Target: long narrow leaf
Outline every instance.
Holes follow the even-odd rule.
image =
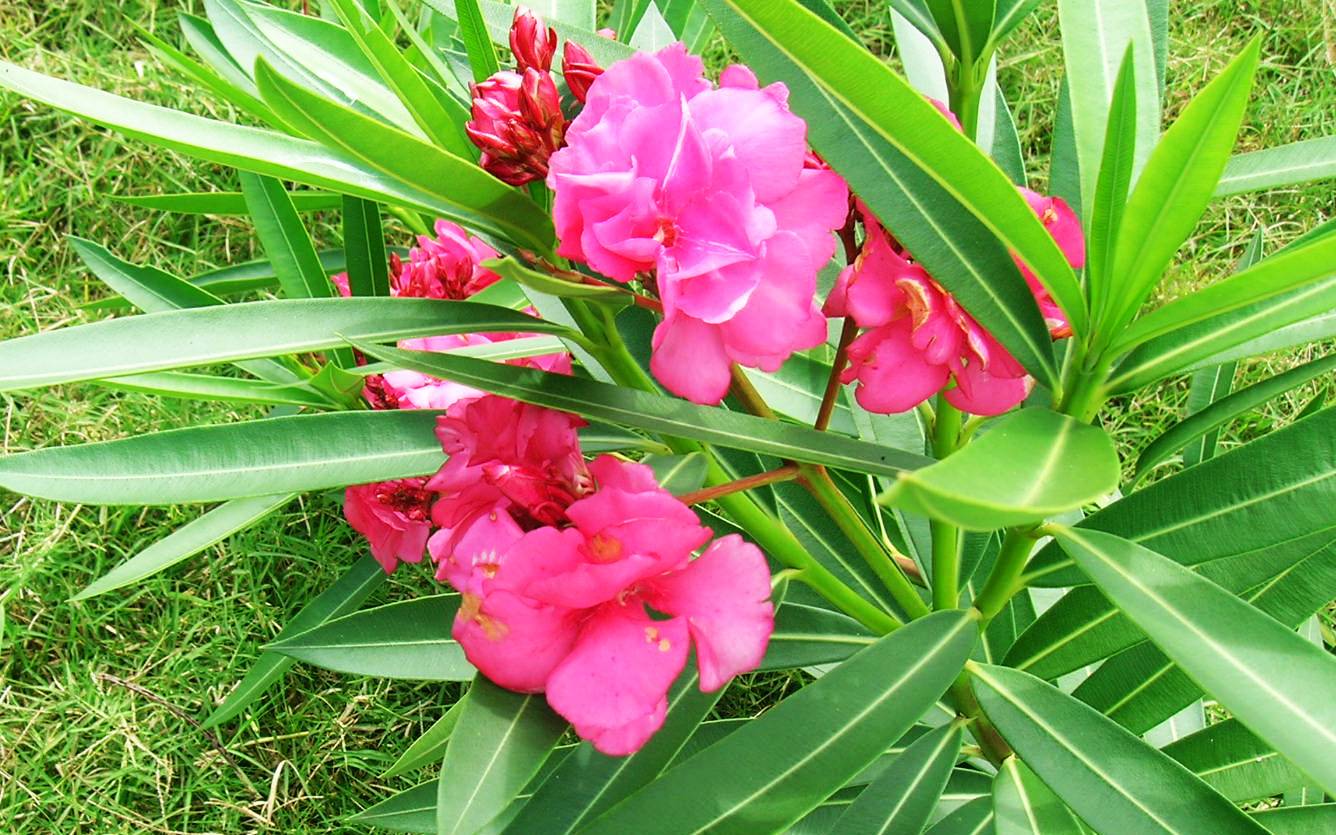
[[[343,217],[344,243],[347,256],[349,286],[354,296],[390,296],[387,256],[379,208],[376,203],[358,198],[345,196],[343,200]]]
[[[1219,197],[1259,190],[1291,186],[1307,182],[1336,177],[1336,136],[1328,136],[1237,155],[1229,160],[1213,195]]]

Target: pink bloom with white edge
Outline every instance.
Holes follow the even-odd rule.
[[[433,495],[426,488],[426,478],[415,478],[348,487],[345,494],[344,514],[351,526],[367,538],[373,555],[387,573],[392,573],[400,561],[418,563],[422,559],[430,532],[430,511]]]
[[[549,703],[603,754],[626,755],[638,750],[665,721],[668,689],[685,666],[690,645],[695,644],[702,691],[715,691],[736,675],[759,667],[774,626],[768,567],[760,551],[733,534],[715,541],[697,558],[691,556],[711,537],[690,509],[659,487],[648,467],[602,456],[589,465],[599,490],[567,507],[571,528],[542,527],[525,533],[505,511],[478,517],[456,544],[449,579],[465,595],[452,632],[473,664],[496,683],[511,689],[546,693]]]
[[[814,300],[817,272],[834,254],[833,230],[843,225],[847,212],[847,190],[841,178],[829,170],[807,166],[806,124],[787,108],[788,89],[779,83],[761,89],[751,71],[739,65],[725,69],[717,89],[703,77],[703,64],[677,43],[654,54],[640,54],[608,67],[588,88],[586,106],[566,131],[567,146],[552,156],[548,184],[555,191],[554,214],[562,256],[582,261],[618,282],[653,274],[666,316],[655,332],[651,371],[669,390],[700,403],[718,403],[728,390],[731,362],[772,371],[795,352],[825,341],[825,323]]]

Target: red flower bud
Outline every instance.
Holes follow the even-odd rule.
[[[509,184],[520,185],[546,177],[548,159],[560,146],[564,135],[565,123],[555,82],[547,72],[531,68],[521,74],[504,70],[473,86],[472,118],[465,128],[469,137],[483,152],[480,163],[483,168]]]
[[[557,43],[557,35],[554,29],[544,26],[541,20],[533,15],[527,8],[520,7],[516,10],[509,36],[510,48],[515,59],[518,71],[522,73],[529,68],[545,72],[550,70]]]
[[[563,75],[571,92],[581,103],[585,102],[589,87],[603,73],[603,68],[597,64],[590,53],[580,45],[568,40],[563,47]]]

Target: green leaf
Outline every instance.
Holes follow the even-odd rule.
[[[1033,676],[1003,667],[971,664],[977,697],[985,713],[1013,749],[1053,792],[1095,830],[1103,832],[1262,832],[1260,828],[1188,770],[1090,708]]]
[[[629,45],[638,51],[645,52],[656,52],[677,40],[676,36],[665,20],[657,5],[651,5],[644,13],[628,41]]]
[[[995,831],[995,819],[992,797],[987,795],[974,798],[960,805],[927,830],[928,835],[984,835]]]
[[[1221,588],[1157,553],[1114,536],[1089,530],[1062,529],[1055,533],[1062,545],[1099,587],[1176,663],[1241,722],[1288,757],[1329,792],[1336,793],[1336,761],[1329,755],[1336,743],[1336,703],[1329,698],[1336,689],[1336,658]]]
[[[1085,308],[1075,276],[1051,237],[1002,171],[967,138],[937,114],[932,104],[871,53],[790,0],[702,0],[735,47],[765,78],[785,81],[791,88],[793,109],[808,120],[810,141],[840,172],[912,253],[1035,375],[1052,383],[1050,347],[1046,330],[1035,327],[1032,311],[1007,265],[1005,247],[1014,250],[1067,312],[1078,334],[1085,330]],[[978,270],[982,263],[990,270],[986,278]],[[948,221],[952,229],[932,230]],[[994,235],[1004,248],[988,241]]]
[[[204,214],[220,216],[240,216],[249,214],[243,194],[239,192],[213,191],[205,192],[120,196],[111,196],[114,201],[142,208],[185,214]],[[304,190],[288,193],[297,211],[320,211],[339,208],[341,204],[341,196],[329,192]]]
[[[803,427],[763,419],[715,407],[697,406],[686,401],[565,375],[483,361],[463,356],[398,350],[350,340],[368,355],[402,367],[541,406],[572,412],[587,418],[789,459],[891,475],[927,462],[923,457]]]
[[[458,156],[471,156],[476,150],[461,127],[469,118],[468,110],[445,91],[434,92],[429,81],[406,59],[392,40],[371,21],[364,18],[362,9],[355,0],[332,0],[332,4],[354,42],[411,115],[422,135],[438,146]]]
[[[693,452],[683,455],[662,455],[652,454],[644,457],[640,462],[654,469],[655,477],[661,487],[674,495],[681,495],[698,490],[704,485],[707,476],[708,460],[703,452]]]
[[[995,778],[993,789],[993,831],[998,835],[1057,835],[1061,833],[1081,834],[1082,828],[1070,811],[1025,763],[1012,756],[1004,761]]]
[[[533,778],[565,732],[567,724],[548,707],[542,694],[521,694],[503,690],[480,675],[475,678],[446,751],[439,780],[437,799],[437,832],[443,835],[475,832],[498,815]]]
[[[468,681],[477,672],[464,656],[463,650],[451,636],[451,627],[461,598],[456,594],[441,594],[403,601],[353,613],[325,623],[311,630],[267,645],[265,650],[271,650],[320,667],[350,674],[399,679],[434,681]]]
[[[54,500],[87,504],[154,505],[212,502],[239,498],[311,491],[430,474],[443,463],[443,454],[434,435],[436,413],[420,411],[379,412],[361,411],[271,418],[240,423],[171,430],[111,441],[23,452],[0,458],[0,486],[18,493]]]
[[[974,619],[963,611],[933,613],[887,636],[709,748],[674,767],[593,822],[586,833],[671,833],[709,831],[779,831],[804,816],[884,751],[887,740],[899,738],[942,693],[959,672],[978,634]]]
[[[1135,480],[1139,480],[1155,466],[1191,442],[1217,430],[1231,420],[1250,411],[1276,397],[1336,369],[1336,354],[1304,364],[1220,399],[1175,425],[1155,439],[1141,454],[1137,460]]]
[[[607,24],[619,37],[626,38],[636,27],[650,5],[652,0],[615,0]],[[592,26],[584,28],[592,30]]]
[[[335,295],[335,289],[327,278],[316,254],[315,247],[282,183],[273,178],[241,172],[242,190],[259,239],[278,279],[283,294],[290,298],[328,298]]]
[[[304,606],[275,638],[281,640],[315,627],[326,621],[354,610],[378,587],[384,582],[387,576],[378,562],[368,554],[360,559],[331,586]],[[228,721],[238,715],[284,676],[287,670],[295,663],[295,659],[265,650],[243,679],[219,706],[214,709],[202,723],[202,729],[208,729]]]
[[[235,264],[225,267],[196,274],[187,279],[189,283],[220,296],[229,294],[264,290],[277,285],[277,279],[273,271],[273,266],[265,258]],[[346,270],[346,261],[344,249],[318,251],[318,256],[326,273],[331,275]],[[391,248],[402,256],[407,254],[407,248]]]
[[[1209,407],[1212,403],[1229,396],[1238,363],[1230,362],[1195,372],[1190,379],[1187,406],[1188,418]],[[1185,467],[1194,466],[1215,455],[1219,436],[1219,430],[1210,430],[1188,442],[1183,451],[1183,462]],[[1138,459],[1138,472],[1143,467]]]
[[[455,176],[435,180],[441,166],[425,165],[413,185],[381,172],[367,168],[359,158],[312,142],[261,129],[227,123],[150,105],[43,75],[0,61],[0,86],[133,137],[207,161],[450,217],[474,229],[505,235],[505,219],[520,222],[550,238],[550,222],[534,207],[525,212],[522,206],[526,198],[477,169],[476,175],[463,166],[453,166]],[[471,202],[492,206],[491,199],[498,199],[496,217],[473,214],[457,197],[467,182]],[[401,158],[397,167],[413,174],[406,162],[423,163],[425,154]],[[481,196],[484,188],[495,192],[490,199]],[[388,133],[393,130],[367,119]]]
[[[536,0],[526,5],[544,21],[558,21],[585,29],[593,29],[596,24],[595,20],[597,4],[595,0]]]
[[[1251,813],[1252,817],[1274,835],[1310,835],[1314,833],[1330,831],[1336,824],[1336,803],[1325,803],[1310,806],[1266,809]]]
[[[1137,109],[1136,64],[1134,60],[1134,43],[1129,43],[1114,85],[1103,146],[1103,157],[1095,179],[1092,204],[1089,211],[1089,231],[1086,277],[1092,310],[1104,311],[1111,295],[1111,282],[1116,279],[1110,272],[1115,252],[1114,248],[1132,180],[1137,136]]]
[[[1235,719],[1230,718],[1205,728],[1164,747],[1162,751],[1196,774],[1220,794],[1237,803],[1252,801],[1283,793],[1287,789],[1302,785],[1306,780],[1305,775],[1278,753],[1249,731]]]
[[[277,117],[254,95],[252,84],[238,84],[217,70],[197,61],[178,49],[132,21],[128,21],[148,48],[166,65],[240,110],[264,122],[277,123]],[[225,66],[230,71],[244,78],[240,71],[229,60]],[[182,21],[183,31],[188,31],[186,23]]]
[[[82,600],[130,585],[166,569],[198,553],[235,533],[248,527],[286,504],[293,498],[294,494],[282,494],[230,501],[209,511],[141,551],[77,593],[71,600]]]
[[[951,50],[946,41],[927,5],[927,0],[890,0],[890,4],[893,14],[901,17],[931,42],[936,49],[944,55]]]
[[[435,811],[438,780],[433,779],[397,793],[349,818],[349,822],[400,832],[421,833],[428,835],[435,832]]]
[[[439,763],[443,757],[451,735],[462,711],[463,699],[454,703],[419,737],[411,744],[389,769],[381,775],[381,779],[386,779]],[[434,813],[435,780],[429,782],[432,787],[430,807]]]
[[[957,0],[926,0],[925,4],[931,12],[938,30],[957,59],[967,67],[973,67],[983,54],[983,49],[990,35],[996,0],[975,0],[965,4]]]
[[[984,54],[988,54],[994,51],[1007,36],[1040,4],[1041,0],[996,0],[996,8],[991,27],[991,32],[988,43],[985,47]]]
[[[538,789],[503,831],[517,835],[539,832],[549,835],[568,835],[655,779],[670,763],[695,753],[695,746],[713,744],[712,727],[726,724],[721,722],[701,724],[724,692],[702,693],[699,688],[699,675],[692,666],[687,668],[669,693],[667,716],[664,724],[638,752],[626,757],[611,757],[598,752],[587,742],[581,744]],[[730,731],[734,723],[727,723]]]
[[[388,273],[388,263],[379,208],[377,203],[346,195],[343,199],[343,225],[349,284],[353,296],[373,297],[390,297],[390,285]]]
[[[1102,162],[1106,159],[1105,138],[1120,67],[1131,46],[1135,72],[1129,80],[1135,85],[1134,94],[1128,93],[1134,113],[1134,150],[1130,176],[1133,181],[1145,165],[1159,135],[1160,123],[1159,95],[1151,28],[1144,0],[1126,0],[1110,3],[1099,0],[1059,0],[1058,8],[1075,146],[1083,201],[1081,217],[1091,218]]]
[[[1111,492],[1118,485],[1119,465],[1113,443],[1103,431],[1046,409],[1023,409],[1001,419],[976,441],[945,460],[919,470],[901,473],[880,500],[884,503],[973,530],[986,531],[1036,522],[1083,506]]]
[[[407,298],[354,298],[350,299],[301,299],[220,305],[102,321],[0,342],[0,391],[10,391],[78,381],[271,356],[326,350],[343,345],[345,338],[388,341],[421,336],[498,331],[544,333],[561,333],[564,327],[510,310],[477,303]]]
[[[621,288],[591,280],[580,282],[566,278],[562,278],[530,268],[512,257],[504,257],[483,262],[482,266],[533,290],[561,298],[578,298],[588,301],[624,306],[630,302],[631,296]]]
[[[1178,332],[1189,326],[1210,318],[1242,308],[1336,275],[1336,235],[1317,239],[1305,245],[1291,247],[1236,274],[1177,299],[1139,318],[1117,337],[1109,350],[1113,353],[1120,353],[1159,337]]]
[[[1305,538],[1335,525],[1329,509],[1336,505],[1336,409],[1327,409],[1123,498],[1083,520],[1078,527],[1116,534],[1189,566],[1270,549],[1288,543],[1302,543]],[[1026,576],[1031,585],[1066,586],[1090,582],[1078,571],[1070,570],[1071,562],[1055,542],[1045,547],[1032,561]]]
[[[441,214],[477,231],[490,232],[545,252],[552,247],[552,221],[524,192],[510,187],[474,164],[394,127],[382,123],[310,91],[284,77],[261,59],[256,66],[256,78],[263,99],[281,116],[309,136],[330,147],[340,148],[363,165],[431,194],[439,200]]]
[[[777,609],[774,628],[760,670],[792,669],[842,661],[876,641],[876,637],[857,622],[843,614],[821,607],[786,601]]]
[[[477,0],[454,0],[453,4],[460,30],[460,36],[463,41],[475,82],[480,82],[501,70],[498,58]]]
[[[847,835],[879,835],[890,832],[922,832],[945,787],[960,750],[962,727],[952,722],[923,735],[893,761],[888,769],[875,779],[842,815],[832,831]]]
[[[1336,136],[1326,136],[1281,146],[1237,155],[1230,158],[1216,187],[1214,196],[1219,197],[1259,190],[1292,186],[1307,182],[1336,177]]]
[[[242,68],[231,56],[208,20],[185,12],[178,12],[177,21],[187,42],[212,70],[218,74],[230,86],[243,92],[263,108],[258,99],[258,93],[253,82]]]
[[[1117,277],[1118,286],[1110,288],[1109,308],[1101,324],[1103,339],[1115,338],[1160,281],[1179,247],[1197,224],[1210,200],[1241,124],[1258,61],[1260,41],[1255,40],[1188,104],[1154,149],[1128,201],[1116,242],[1111,276]]]
[[[276,384],[263,381],[220,376],[166,371],[114,377],[95,381],[98,385],[113,389],[142,392],[161,396],[197,400],[295,406],[302,406],[317,409],[330,409],[334,404],[329,397],[304,384]]]

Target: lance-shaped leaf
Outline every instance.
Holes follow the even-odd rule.
[[[397,793],[349,818],[348,822],[399,832],[422,833],[429,835],[436,832],[435,821],[436,800],[438,780],[432,779]]]
[[[420,736],[409,746],[394,764],[380,776],[384,779],[406,773],[437,763],[441,761],[462,709],[463,699],[455,702]],[[431,799],[434,813],[434,790]],[[432,781],[433,789],[436,781]]]
[[[892,761],[890,767],[874,780],[840,817],[832,831],[848,835],[881,835],[892,832],[922,832],[942,793],[959,754],[963,729],[956,723],[950,723],[923,735]]]
[[[1118,284],[1110,289],[1108,313],[1101,324],[1107,328],[1104,338],[1117,335],[1162,278],[1176,251],[1197,224],[1209,201],[1237,135],[1258,61],[1260,41],[1255,39],[1225,70],[1192,100],[1154,149],[1130,197],[1119,229],[1111,276]]]
[[[1305,538],[1336,525],[1329,510],[1336,505],[1336,409],[1330,408],[1131,494],[1081,521],[1078,528],[1105,531],[1132,540],[1188,566],[1229,557],[1263,551],[1288,544],[1303,546]],[[1070,586],[1089,582],[1056,543],[1050,543],[1034,558],[1026,575],[1031,583],[1042,586]]]
[[[317,666],[350,674],[400,679],[436,681],[466,681],[472,679],[476,671],[465,657],[462,648],[451,636],[451,626],[461,598],[456,594],[441,594],[394,603],[347,615],[295,636],[271,643],[265,648]]]
[[[792,669],[841,661],[875,642],[876,637],[857,622],[843,614],[821,607],[786,601],[777,610],[774,627],[760,670]]]
[[[505,205],[525,198],[479,170],[477,175],[426,182],[417,176],[413,185],[366,166],[356,157],[313,142],[257,128],[230,124],[136,101],[30,71],[6,62],[0,62],[0,86],[138,139],[208,161],[414,209],[452,217],[470,228],[504,234],[513,221],[522,221],[523,210],[512,212]],[[534,208],[529,210],[533,230],[549,229],[547,219]],[[443,189],[443,181],[459,186],[471,180],[467,204],[460,204],[460,188]],[[496,187],[510,193],[510,197],[495,192]],[[478,175],[491,180],[490,184],[478,180]]]
[[[970,530],[984,531],[1036,522],[1090,503],[1112,491],[1118,483],[1119,465],[1113,443],[1102,430],[1045,409],[1025,409],[1001,419],[980,438],[953,456],[921,470],[902,473],[881,500],[889,505],[950,522]]]
[[[591,835],[633,831],[646,834],[715,831],[781,831],[827,798],[884,751],[887,740],[901,737],[957,676],[977,637],[976,621],[963,611],[933,613],[885,637],[716,744],[676,766],[593,822],[585,831]]]
[[[368,554],[356,562],[331,586],[304,606],[294,618],[287,623],[276,639],[281,640],[313,628],[326,621],[354,610],[378,587],[384,582],[387,576],[377,560]],[[212,728],[237,716],[284,676],[296,659],[265,651],[243,679],[221,704],[215,708],[203,722],[203,729]]]
[[[260,259],[235,264],[199,273],[186,279],[190,284],[205,289],[218,296],[268,289],[277,286],[277,279],[272,266],[267,260]],[[346,271],[346,258],[344,249],[318,251],[318,256],[327,275]],[[402,256],[407,254],[407,248],[390,248]]]
[[[648,455],[640,461],[651,468],[655,474],[655,478],[662,488],[675,495],[682,495],[700,489],[705,481],[708,469],[708,460],[703,452],[694,452],[683,455]]]
[[[351,340],[363,352],[402,368],[407,368],[533,404],[572,412],[587,418],[779,457],[848,469],[888,474],[925,464],[927,459],[916,455],[781,422],[767,420],[719,408],[700,406],[678,399],[560,374],[482,361],[470,357],[393,349]]]
[[[551,220],[523,191],[511,188],[470,161],[454,155],[408,133],[378,121],[321,96],[288,79],[261,59],[256,66],[256,78],[263,98],[275,112],[309,136],[349,154],[365,166],[434,193],[451,204],[450,211],[442,213],[469,228],[493,233],[546,252],[553,245]]]
[[[360,198],[345,196],[342,201],[344,242],[347,259],[348,282],[352,295],[389,297],[390,293],[387,255],[384,240],[384,234],[378,204]]]
[[[998,771],[993,784],[993,831],[998,835],[1080,835],[1083,831],[1077,820],[1066,806],[1024,762],[1013,756],[1006,759]]]
[[[1111,108],[1122,63],[1129,52],[1136,70],[1128,77],[1135,90],[1126,94],[1133,111],[1135,151],[1129,164],[1130,179],[1136,180],[1159,136],[1160,120],[1158,77],[1155,61],[1151,27],[1144,0],[1110,3],[1099,0],[1059,0],[1058,7],[1075,146],[1079,168],[1082,217],[1092,217],[1098,179],[1109,159],[1105,152],[1106,128],[1117,111]]]
[[[444,758],[437,793],[437,832],[443,835],[459,835],[476,832],[504,810],[538,772],[567,728],[567,723],[549,708],[542,694],[522,694],[504,690],[480,675],[474,680]]]
[[[1313,835],[1313,833],[1327,832],[1336,828],[1336,803],[1322,803],[1308,806],[1297,806],[1266,809],[1250,813],[1252,817],[1273,835]]]
[[[1085,274],[1092,309],[1097,317],[1108,303],[1113,277],[1109,274],[1115,252],[1114,247],[1133,176],[1138,123],[1134,44],[1129,43],[1112,90],[1112,99],[1108,106],[1107,123],[1098,175],[1093,182],[1093,198],[1088,214],[1087,264]]]
[[[723,693],[723,689],[710,693],[700,692],[698,672],[689,664],[668,695],[668,711],[664,724],[639,751],[627,757],[611,757],[598,752],[588,743],[583,743],[550,775],[503,830],[514,835],[541,831],[545,835],[569,835],[656,778],[669,764],[717,741],[716,730],[733,731],[740,723],[728,722],[702,723]]]
[[[81,600],[132,584],[174,565],[264,518],[294,498],[293,493],[234,500],[219,506],[175,530],[170,534],[132,557],[80,591],[71,600]]]
[[[1253,191],[1291,186],[1307,182],[1336,177],[1336,136],[1328,136],[1242,154],[1230,158],[1216,187],[1215,196],[1220,197]]]
[[[210,191],[206,192],[122,196],[112,195],[111,200],[142,208],[182,214],[203,214],[219,216],[239,216],[249,214],[244,197],[241,192]],[[339,208],[341,201],[340,195],[323,191],[301,190],[288,193],[297,211],[319,211]]]
[[[248,302],[108,320],[0,342],[0,392],[86,380],[263,357],[327,350],[344,345],[346,339],[389,341],[419,336],[498,331],[544,333],[563,333],[565,327],[506,309],[477,303],[425,299],[375,298],[337,299],[330,298]]]
[[[30,451],[0,458],[0,486],[18,493],[59,501],[93,504],[158,505],[222,501],[235,498],[302,492],[429,474],[439,467],[445,458],[434,435],[436,413],[412,411],[386,412],[361,411],[280,417],[233,424],[178,429],[103,442]]]
[[[1238,804],[1283,793],[1287,789],[1303,785],[1307,778],[1301,771],[1236,720],[1231,718],[1205,728],[1172,743],[1161,750],[1195,773],[1222,795]]]
[[[1274,398],[1336,369],[1336,354],[1309,362],[1217,400],[1210,405],[1176,424],[1158,437],[1142,452],[1137,461],[1135,480],[1139,480],[1155,466],[1190,443],[1217,430],[1231,420],[1256,408]]]
[[[487,30],[487,26],[477,0],[459,0],[453,4],[454,14],[459,25],[460,33],[475,82],[480,82],[499,71],[500,66],[498,57]]]
[[[113,389],[135,391],[161,396],[208,401],[254,403],[272,405],[303,406],[316,409],[328,409],[335,404],[331,397],[306,384],[277,384],[258,380],[202,374],[165,371],[108,378],[95,381],[98,385]],[[237,365],[253,367],[268,360],[252,360]],[[283,366],[274,363],[275,367],[287,371]]]
[[[335,296],[335,288],[327,278],[316,253],[315,247],[282,183],[271,177],[241,172],[242,191],[258,237],[273,268],[284,295],[290,298],[328,298]]]
[[[1184,767],[1092,709],[1033,676],[1003,667],[971,664],[976,694],[984,711],[1009,744],[1050,789],[1097,831],[1108,832],[1244,833],[1265,831]]]
[[[1046,330],[1036,330],[1024,282],[1007,265],[1006,245],[1031,267],[1069,315],[1077,332],[1084,331],[1086,309],[1073,273],[1054,242],[1002,171],[967,138],[936,114],[932,105],[880,60],[792,0],[702,0],[733,44],[763,78],[789,84],[793,109],[808,120],[810,140],[927,269],[1034,374],[1054,385]]]
[[[552,296],[568,298],[575,298],[624,306],[630,303],[631,297],[625,289],[604,283],[579,281],[562,278],[530,268],[513,258],[508,257],[485,261],[482,266],[495,272],[503,277],[512,279],[521,285]]]
[[[1157,553],[1112,535],[1087,530],[1059,529],[1054,535],[1093,581],[1176,663],[1253,732],[1280,751],[1328,791],[1336,794],[1336,762],[1330,755],[1336,748],[1336,702],[1329,697],[1336,689],[1336,658],[1221,588]]]

